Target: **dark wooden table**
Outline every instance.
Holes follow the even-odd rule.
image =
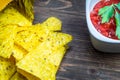
[[[73,37],[73,41],[69,44],[70,48],[65,55],[58,72],[56,76],[57,78],[57,80],[120,80],[120,54],[114,54],[100,52],[94,49],[92,45],[89,37],[89,33],[87,27],[85,13],[85,0],[35,0],[35,23],[41,22],[48,18],[48,17],[53,16],[57,17],[62,20],[63,24],[62,28],[63,32],[71,34]]]

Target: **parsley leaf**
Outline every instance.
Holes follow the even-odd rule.
[[[117,11],[115,14],[116,27],[116,34],[120,40],[120,15]]]
[[[114,13],[114,9],[112,4],[111,6],[106,6],[100,9],[98,13],[98,15],[101,15],[102,19],[102,23],[110,22],[109,21],[112,16],[113,18]]]
[[[118,8],[119,11],[120,9],[120,3],[114,5]]]

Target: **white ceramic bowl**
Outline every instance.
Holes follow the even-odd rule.
[[[94,47],[96,49],[103,52],[116,53],[120,53],[120,40],[116,40],[108,38],[104,36],[96,30],[90,19],[90,13],[94,6],[98,1],[101,1],[99,0],[86,0],[86,17],[88,28],[89,31],[92,44]]]

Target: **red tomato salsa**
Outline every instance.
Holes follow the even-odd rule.
[[[93,24],[97,30],[99,32],[103,35],[110,38],[114,39],[118,39],[119,38],[115,35],[116,25],[114,17],[113,19],[112,17],[108,23],[101,23],[101,16],[99,15],[98,14],[100,8],[113,4],[116,4],[120,2],[120,0],[99,0],[101,1],[97,3],[94,7],[90,14],[90,17]]]

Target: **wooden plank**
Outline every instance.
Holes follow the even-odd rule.
[[[120,54],[111,54],[100,52],[94,49],[91,43],[88,30],[87,27],[85,13],[85,0],[36,0],[35,3],[35,18],[34,23],[42,22],[43,21],[48,18],[48,17],[53,16],[57,17],[61,19],[63,23],[63,32],[73,35],[73,40],[69,45],[70,47],[65,56],[63,60],[59,70],[57,74],[57,80],[120,80]]]

